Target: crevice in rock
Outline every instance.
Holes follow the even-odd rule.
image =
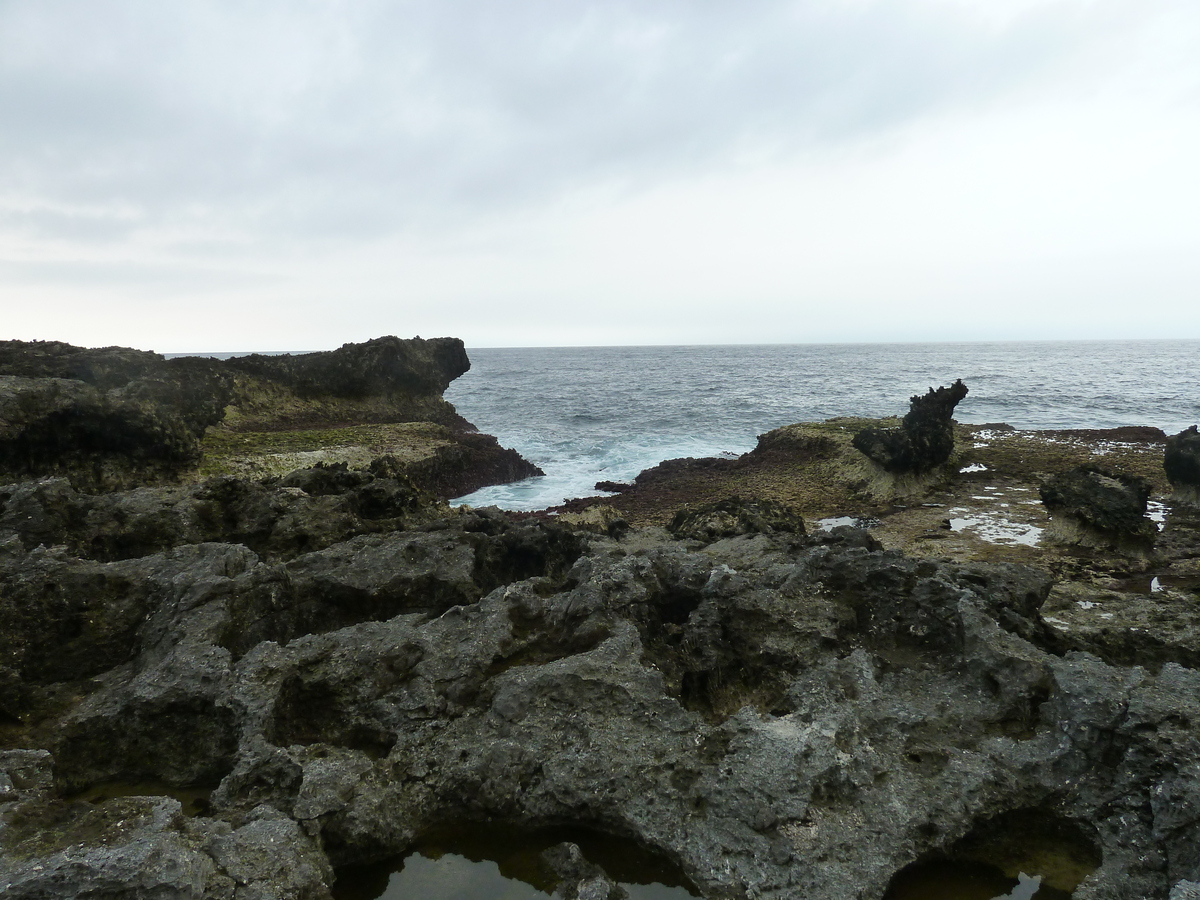
[[[1006,892],[1017,886],[1019,874],[1041,880],[1035,897],[1066,900],[1079,884],[1102,864],[1098,836],[1092,827],[1039,806],[1012,810],[980,821],[963,837],[948,847],[930,852],[897,873],[885,895],[885,900],[908,900],[932,891],[939,885],[946,887],[954,886],[963,891],[992,889]]]
[[[136,783],[156,780],[172,786],[218,783],[232,768],[237,742],[233,711],[204,698],[192,697],[158,703],[128,706],[115,713],[78,721],[67,727],[54,746],[55,774],[60,790],[70,795],[102,782]]]
[[[396,736],[377,721],[361,716],[335,684],[317,679],[306,680],[301,674],[293,674],[284,680],[275,703],[274,713],[267,736],[272,743],[281,747],[322,743],[362,752],[372,759],[384,758],[395,743]]]

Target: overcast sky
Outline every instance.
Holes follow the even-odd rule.
[[[1200,9],[1196,0],[516,0],[238,0],[0,0],[0,337],[128,345],[163,351],[327,348],[384,334],[463,337],[470,346],[1075,338],[1200,338]]]

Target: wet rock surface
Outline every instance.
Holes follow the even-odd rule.
[[[1169,641],[1138,643],[1135,625],[1105,634],[1055,622],[1054,603],[1086,612],[1035,567],[930,559],[886,549],[861,527],[804,534],[801,527],[702,528],[702,539],[649,527],[610,536],[486,510],[450,511],[415,494],[397,479],[325,467],[271,485],[218,482],[202,488],[91,497],[53,480],[8,487],[0,537],[0,893],[15,900],[71,896],[327,898],[339,867],[402,854],[421,834],[452,822],[585,827],[629,838],[670,858],[705,897],[881,898],[898,872],[915,863],[1005,845],[995,822],[1054,822],[1083,842],[1077,854],[1099,865],[1076,886],[1076,898],[1164,898],[1200,879],[1200,691],[1194,619],[1175,620]],[[561,849],[562,896],[612,896],[613,881]],[[211,789],[195,816],[165,789],[85,800],[88,787],[115,783]]]

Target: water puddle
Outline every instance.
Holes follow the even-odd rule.
[[[1169,590],[1180,592],[1200,592],[1200,577],[1192,576],[1181,576],[1169,571],[1161,571],[1157,573],[1149,573],[1118,579],[1114,579],[1111,583],[1114,590],[1122,593],[1146,595],[1162,593]]]
[[[965,861],[942,861],[916,865],[905,870],[895,878],[884,896],[884,900],[1069,900],[1071,893],[1043,884],[1040,876],[1030,876],[1020,872],[1016,878],[1010,878],[999,868],[981,863]]]
[[[628,893],[630,900],[689,900],[700,896],[672,862],[629,841],[578,828],[550,828],[536,829],[490,826],[464,826],[432,832],[418,841],[411,852],[401,859],[370,865],[347,867],[339,871],[331,894],[339,900],[546,900],[559,881],[542,858],[543,852],[566,841],[577,845],[588,862],[599,866]]]
[[[846,527],[868,529],[881,525],[880,519],[848,516],[840,516],[817,520],[816,525],[823,531],[831,531],[837,527]]]
[[[1147,504],[1146,516],[1155,523],[1157,530],[1162,531],[1165,526],[1168,510],[1165,504],[1157,501],[1148,501]]]
[[[953,532],[970,532],[985,542],[1000,544],[1019,544],[1032,547],[1037,546],[1044,530],[1034,524],[1015,521],[1001,514],[984,511],[969,511],[963,508],[952,509],[948,521]],[[1007,503],[1000,506],[1007,508]]]
[[[209,810],[213,787],[177,787],[158,782],[107,782],[95,784],[69,799],[100,805],[109,800],[127,797],[143,797],[166,796],[174,798],[181,803],[185,815],[192,817],[206,814]]]
[[[951,848],[945,857],[912,864],[896,874],[883,900],[1069,900],[1076,888],[1101,862],[1094,840],[1085,830],[1084,826],[1043,809],[1032,808],[1009,812],[983,822]]]

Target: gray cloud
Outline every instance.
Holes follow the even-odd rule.
[[[735,163],[743,154],[787,154],[878,134],[950,108],[992,102],[1069,58],[1114,23],[1102,15],[1083,28],[1072,3],[1051,3],[1000,26],[961,6],[917,0],[846,2],[567,2],[544,0],[419,3],[254,2],[239,4],[120,2],[116,0],[0,2],[0,192],[7,226],[39,239],[112,240],[163,226],[281,237],[354,238],[449,223],[596,183],[632,188]]]

